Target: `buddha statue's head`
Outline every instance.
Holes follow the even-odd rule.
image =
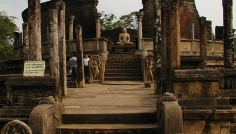
[[[127,33],[127,29],[125,28],[123,28],[122,31],[122,33]]]

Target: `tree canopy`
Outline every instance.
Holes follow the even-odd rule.
[[[14,21],[16,18],[17,17],[9,16],[7,15],[5,11],[0,11],[0,61],[3,60],[8,60],[12,58],[13,56],[13,46],[14,36],[13,32],[17,30],[19,30],[14,22]]]
[[[121,16],[117,21],[117,17],[113,14],[105,14],[102,10],[101,14],[102,13],[101,21],[102,23],[102,29],[105,30],[110,30],[118,28],[126,27],[127,28],[133,29],[137,29],[138,25],[136,17],[136,12],[132,12],[126,15]]]

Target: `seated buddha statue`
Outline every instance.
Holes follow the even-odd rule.
[[[133,43],[134,42],[130,42],[130,36],[127,32],[127,30],[128,29],[124,28],[122,29],[122,33],[119,34],[119,42],[116,42],[116,45],[121,45],[119,46],[128,45],[132,45]]]

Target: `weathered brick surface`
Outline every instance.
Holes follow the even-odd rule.
[[[65,12],[66,18],[65,17],[66,23],[65,22],[66,27],[66,36],[67,40],[69,35],[68,33],[69,29],[69,19],[70,15],[74,15],[75,16],[74,23],[74,27],[77,25],[81,25],[83,28],[83,37],[86,38],[94,38],[95,36],[96,25],[95,20],[94,14],[95,14],[97,9],[96,8],[97,0],[64,0],[64,1],[66,5],[66,14]],[[55,6],[54,1],[47,1],[49,2],[42,3],[41,6],[41,16],[42,21],[41,25],[42,35],[42,42],[47,42],[48,35],[47,34],[48,18],[48,10],[51,9],[55,8]],[[27,22],[28,15],[28,11],[27,9],[22,12],[22,17],[24,22]],[[74,38],[76,38],[76,34],[74,34]]]
[[[199,17],[199,16],[198,12],[196,8],[195,1],[193,0],[181,0],[180,3],[180,20],[181,38],[186,38],[191,39],[192,37],[191,31],[192,23],[194,23],[194,27],[195,33],[194,31],[195,37],[195,39],[199,39],[200,38],[199,33],[200,35]]]

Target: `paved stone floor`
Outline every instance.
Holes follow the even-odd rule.
[[[151,111],[155,110],[156,106],[156,102],[158,97],[159,96],[154,94],[153,85],[152,83],[150,88],[145,88],[143,83],[135,82],[137,83],[131,82],[126,81],[128,82],[121,81],[123,82],[107,82],[103,84],[94,83],[92,84],[85,84],[85,88],[68,88],[68,95],[64,97],[63,98],[63,104],[65,105],[68,112],[71,111],[89,112],[93,113],[94,112],[98,113],[100,111],[106,111],[110,113],[115,112],[130,112],[137,111],[138,109],[139,112],[144,111]]]

